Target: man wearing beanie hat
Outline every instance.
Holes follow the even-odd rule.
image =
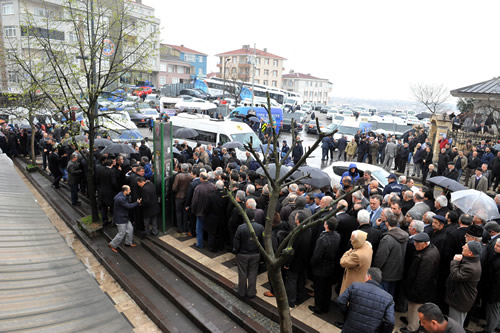
[[[450,274],[446,283],[446,295],[445,300],[449,307],[449,317],[455,320],[462,326],[468,311],[473,307],[477,294],[477,286],[481,276],[481,268],[480,257],[482,250],[482,246],[480,242],[476,241],[468,241],[463,247],[462,254],[455,255],[450,265]]]
[[[400,329],[400,332],[405,333],[418,332],[419,326],[418,308],[425,303],[435,298],[437,284],[435,278],[439,269],[440,257],[439,252],[435,246],[430,243],[430,238],[427,233],[423,232],[413,236],[413,240],[416,251],[412,259],[406,275],[404,291],[408,302],[408,327]]]
[[[341,288],[339,295],[343,293],[353,282],[364,282],[365,280],[366,274],[371,265],[373,252],[371,244],[366,241],[367,233],[360,230],[356,230],[352,232],[350,240],[353,248],[345,252],[340,261],[340,265],[345,269],[344,272]]]

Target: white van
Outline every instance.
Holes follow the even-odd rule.
[[[262,143],[258,137],[247,124],[242,122],[229,120],[225,119],[221,120],[214,119],[203,115],[182,113],[170,118],[173,128],[173,139],[182,142],[186,141],[190,146],[195,147],[198,142],[206,146],[211,143],[215,148],[218,142],[224,143],[237,141],[243,144],[249,143],[252,139],[252,145],[255,150],[259,149]],[[198,133],[197,137],[188,139],[176,138],[175,133],[178,128],[189,128],[193,129]],[[237,157],[241,160],[246,160],[245,152],[244,148],[236,149]]]
[[[175,115],[176,104],[182,101],[182,99],[180,98],[165,97],[161,97],[160,100],[160,112],[161,114],[165,113],[171,115],[169,116]]]

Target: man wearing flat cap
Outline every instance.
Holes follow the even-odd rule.
[[[430,235],[430,240],[433,245],[439,250],[441,256],[443,256],[447,239],[447,233],[445,229],[446,220],[444,216],[440,215],[434,215],[432,219],[432,227],[433,231]]]
[[[452,161],[451,161],[449,162],[448,163],[448,168],[444,171],[443,176],[453,180],[457,181],[459,174],[458,170],[456,170],[455,165],[456,164]]]
[[[446,295],[445,300],[449,307],[449,317],[455,320],[463,326],[467,313],[472,307],[475,301],[477,294],[477,286],[481,276],[481,268],[480,257],[482,250],[482,246],[480,242],[476,241],[468,241],[463,247],[462,254],[456,254],[450,264],[450,274],[446,282]]]
[[[482,169],[478,166],[475,171],[475,175],[470,176],[469,188],[471,189],[475,189],[479,191],[486,192],[488,189],[488,180],[487,178],[483,176]]]
[[[400,329],[400,332],[405,333],[418,332],[419,326],[418,308],[423,304],[432,300],[435,298],[437,283],[437,274],[439,269],[440,257],[439,252],[435,246],[431,244],[429,235],[424,232],[413,235],[413,240],[416,251],[412,259],[406,275],[404,291],[408,302],[408,327]]]

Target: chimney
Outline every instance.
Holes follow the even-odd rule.
[[[251,49],[250,48],[250,46],[248,45],[244,45],[243,44],[242,49],[247,50]]]
[[[184,47],[184,45],[182,44],[179,46]]]
[[[263,52],[266,52],[267,54],[267,48],[265,48],[264,47]]]
[[[289,74],[293,74],[294,72],[294,70],[292,69],[290,69]]]

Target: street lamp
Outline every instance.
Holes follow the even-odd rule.
[[[226,78],[225,71],[225,67],[226,63],[232,58],[230,58],[229,57],[223,61],[223,81],[224,79],[223,88],[223,95],[222,97],[224,101],[225,95],[226,80],[225,76]]]

